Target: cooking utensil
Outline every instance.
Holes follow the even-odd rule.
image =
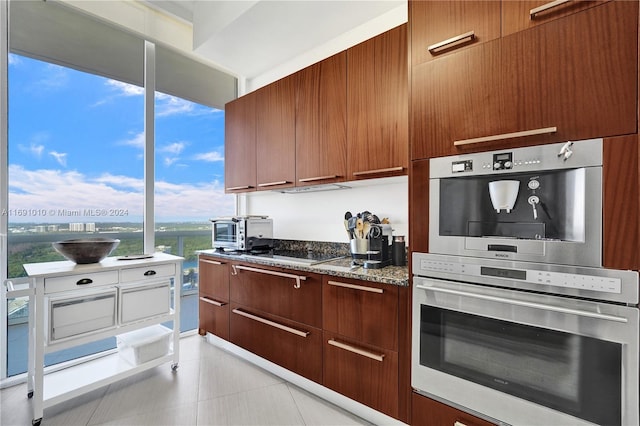
[[[350,230],[349,222],[349,218],[350,220],[352,216],[351,212],[347,211],[344,216],[344,225],[347,232],[351,240],[352,238],[353,240],[353,233],[351,228]]]
[[[372,224],[366,221],[363,224],[363,236],[368,239]]]
[[[364,234],[363,231],[364,227],[364,223],[363,219],[359,218],[358,218],[356,222],[356,234],[357,238],[364,238]]]

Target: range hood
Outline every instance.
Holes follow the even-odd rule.
[[[335,184],[321,184],[323,185],[318,185],[298,187],[287,188],[278,190],[274,190],[274,192],[277,192],[291,194],[306,193],[326,191],[346,189],[350,189],[351,187],[343,185]]]

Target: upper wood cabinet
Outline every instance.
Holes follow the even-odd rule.
[[[549,22],[600,4],[607,0],[567,0],[563,1],[535,0],[520,0],[516,1],[502,1],[502,36],[508,35],[517,32],[542,24]]]
[[[346,109],[347,101],[346,52],[342,52],[327,59],[303,69],[297,73],[298,87],[296,114],[296,186],[302,186],[345,181],[347,172],[346,149],[346,126],[347,118]]]
[[[492,1],[409,1],[409,13],[411,26],[412,62],[414,66],[484,42],[499,38],[501,33],[500,23],[501,17],[501,1],[496,0]]]
[[[268,190],[291,187],[295,186],[295,120],[296,76],[294,75],[279,80],[256,91],[256,142],[257,190]]]
[[[408,156],[408,76],[407,25],[404,24],[347,50],[347,150],[347,180],[407,174]]]
[[[638,60],[638,2],[613,1],[510,35],[413,68],[412,77],[412,160],[461,153],[581,139],[631,134],[637,132]]]
[[[256,187],[256,98],[255,93],[250,93],[226,104],[225,110],[225,193],[254,191]]]

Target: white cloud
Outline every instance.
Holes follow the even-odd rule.
[[[141,221],[143,210],[143,180],[119,175],[106,174],[96,178],[91,178],[76,171],[42,170],[28,170],[21,166],[11,165],[9,169],[9,202],[12,209],[32,209],[51,213],[45,217],[12,217],[10,221],[68,222],[69,218],[56,213],[62,211],[92,209],[119,209],[127,211],[127,216],[101,218],[107,221]],[[225,195],[222,182],[218,181],[189,184],[178,184],[159,181],[155,186],[155,206],[156,220],[206,220],[210,217],[233,214],[235,203],[233,196]],[[74,222],[83,218],[74,217]],[[95,216],[89,220],[96,221]]]
[[[158,151],[164,153],[168,153],[177,155],[181,153],[185,148],[188,145],[187,142],[175,142],[170,144],[159,148]]]
[[[223,162],[224,160],[224,155],[218,152],[214,151],[211,152],[203,153],[195,155],[193,159],[208,162]]]
[[[110,79],[106,81],[106,85],[113,89],[118,95],[127,96],[140,96],[144,94],[144,88],[142,87],[123,82],[116,80]]]
[[[19,56],[15,54],[9,53],[8,58],[8,64],[11,65],[18,65],[22,63],[22,62]]]
[[[145,134],[144,132],[140,132],[136,134],[135,134],[129,139],[123,140],[119,142],[118,141],[118,145],[122,145],[129,146],[142,150],[144,149],[145,143]]]
[[[67,153],[61,153],[54,151],[50,151],[49,154],[54,157],[54,158],[61,166],[66,167],[67,163],[66,159],[67,155]]]

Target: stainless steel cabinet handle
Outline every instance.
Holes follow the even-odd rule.
[[[372,287],[362,286],[353,284],[345,283],[334,281],[328,281],[327,283],[330,285],[334,286],[347,288],[381,294],[385,291],[382,289]]]
[[[427,47],[427,50],[433,55],[440,52],[442,50],[451,48],[461,44],[469,42],[475,39],[475,31],[469,31],[469,32],[462,34],[431,45]]]
[[[328,176],[324,176],[305,178],[299,179],[299,182],[309,182],[323,180],[330,179],[334,179],[340,177],[337,175],[326,175]]]
[[[265,187],[282,185],[292,183],[289,181],[284,180],[286,181],[278,181],[274,182],[262,183],[258,184],[258,187]]]
[[[279,329],[296,335],[302,337],[306,338],[311,332],[303,331],[275,322],[255,315],[254,315],[236,308],[232,312],[239,315],[256,321]]]
[[[461,422],[461,421],[456,420],[453,425],[454,426],[467,426],[466,424]]]
[[[557,127],[546,127],[548,128],[543,128],[524,131],[509,133],[469,139],[461,140],[454,141],[454,146],[496,141],[500,140],[538,135],[554,133],[557,131]]]
[[[428,286],[418,285],[415,287],[424,290],[467,297],[507,304],[548,311],[593,318],[623,323],[628,323],[627,318],[593,312],[584,311],[576,309],[566,308],[537,303],[518,300],[507,299],[499,297],[473,293],[434,286]]]
[[[207,263],[215,265],[222,265],[225,263],[221,262],[212,260],[205,259],[201,259],[198,261],[205,263]]]
[[[384,354],[379,354],[373,353],[369,351],[358,348],[357,347],[340,342],[333,339],[328,340],[328,344],[339,348],[351,352],[364,356],[377,361],[382,362],[384,358]]]
[[[203,297],[199,297],[199,300],[203,301],[203,302],[211,304],[216,306],[219,307],[225,306],[227,303],[217,301],[213,299],[207,297],[201,296]]]
[[[301,280],[306,280],[307,277],[298,275],[269,270],[267,270],[256,268],[239,265],[232,265],[233,275],[237,275],[237,270],[242,270],[259,273],[294,279],[296,282],[293,287],[297,289],[301,287]]]
[[[385,173],[403,171],[405,167],[399,166],[397,167],[385,168],[381,169],[364,171],[358,172],[353,172],[353,176],[358,176],[374,174]]]
[[[569,2],[571,0],[556,0],[551,2],[550,2],[530,10],[530,19],[534,19],[536,16],[538,14],[548,10],[562,5]]]
[[[246,186],[239,186],[226,188],[226,190],[231,191],[247,189],[249,189],[253,187],[249,185],[244,185]]]

